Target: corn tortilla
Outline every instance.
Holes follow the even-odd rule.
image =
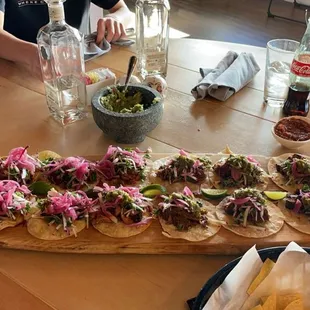
[[[92,220],[92,223],[93,227],[101,233],[110,237],[119,238],[125,238],[137,235],[141,233],[147,229],[151,224],[152,221],[147,222],[147,223],[136,226],[132,226],[124,224],[123,222],[119,221],[116,223],[110,222],[112,223],[104,222],[100,217]]]
[[[131,183],[125,182],[119,179],[120,178],[115,178],[110,180],[106,180],[104,177],[99,175],[99,181],[101,180],[102,182],[107,184],[111,186],[115,186],[118,187],[122,185],[123,186],[138,186],[142,187],[147,185],[149,183],[148,181],[148,177],[152,168],[153,162],[152,160],[148,159],[146,159],[146,165],[144,169],[145,179],[146,180],[141,180],[136,182],[135,184]]]
[[[280,201],[278,205],[282,212],[283,213],[285,222],[290,226],[299,231],[306,234],[310,234],[310,217],[304,214],[298,214],[289,209],[285,207],[285,201],[283,200],[281,201]]]
[[[269,160],[268,165],[268,171],[270,175],[272,180],[276,185],[285,190],[293,193],[297,190],[302,188],[304,184],[286,184],[287,182],[286,178],[280,173],[278,172],[276,168],[276,164],[279,164],[284,161],[289,157],[297,153],[287,153],[281,155],[277,157],[273,157]],[[310,157],[302,155],[304,157],[310,161]]]
[[[205,168],[205,173],[207,177],[203,182],[199,183],[194,183],[186,181],[170,183],[169,181],[165,181],[161,179],[162,178],[156,176],[156,174],[161,165],[165,165],[170,160],[175,158],[179,156],[179,154],[176,154],[171,156],[159,159],[153,162],[152,170],[151,171],[148,179],[149,183],[156,184],[160,184],[165,187],[168,193],[178,192],[182,192],[185,186],[186,187],[187,186],[192,192],[196,192],[201,188],[199,187],[207,188],[211,188],[211,184],[209,180],[209,170],[208,172]],[[188,156],[193,159],[199,159],[197,158],[201,156],[197,156],[190,154]]]
[[[227,193],[230,194],[234,192],[238,187],[230,187],[228,188],[224,187],[220,184],[221,180],[221,179],[213,170],[210,174],[210,179],[213,185],[216,189],[227,189]],[[257,184],[257,185],[250,187],[252,188],[259,189],[257,190],[263,191],[267,189],[269,181],[269,176],[260,166],[259,168],[262,172],[262,182]],[[213,165],[218,163],[224,159],[226,159],[231,155],[215,155],[211,157],[213,164]],[[239,188],[242,188],[246,186],[244,186]]]
[[[215,207],[211,204],[207,202],[203,202],[204,204],[203,208],[207,209],[208,224],[206,228],[201,225],[197,225],[192,227],[187,231],[180,231],[172,224],[168,224],[164,219],[159,216],[159,221],[162,227],[163,231],[163,235],[169,238],[183,239],[194,242],[202,241],[207,239],[211,237],[217,233],[220,229],[220,224],[216,224],[212,223],[212,219],[216,220],[214,213]]]
[[[0,230],[2,230],[9,227],[14,227],[20,224],[24,221],[24,217],[20,214],[17,214],[15,215],[16,219],[14,220],[8,218],[6,219],[0,220]]]
[[[55,224],[49,225],[49,223],[43,218],[37,217],[33,216],[35,217],[30,218],[27,223],[27,229],[30,234],[38,239],[51,241],[56,240],[61,240],[70,237],[75,235],[71,229],[70,232],[68,232],[64,231],[62,226],[57,230]],[[74,228],[77,235],[80,231],[81,231],[86,227],[86,223],[85,220],[77,220],[75,221],[74,222]]]
[[[226,222],[223,226],[225,228],[240,236],[251,238],[263,238],[275,234],[280,231],[284,223],[284,217],[280,209],[272,203],[268,201],[266,203],[269,216],[269,220],[264,225],[257,228],[252,225],[249,227],[244,227],[240,225],[234,224],[234,220],[232,216],[226,214],[224,210],[224,204],[228,201],[229,197],[223,200],[216,208],[216,215],[219,220]]]

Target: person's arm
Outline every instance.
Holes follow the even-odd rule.
[[[25,65],[30,72],[38,77],[41,77],[41,71],[38,53],[37,45],[19,39],[9,33],[3,29],[4,23],[4,14],[1,10],[0,13],[0,58],[15,62],[20,64]]]
[[[112,8],[108,8],[110,13],[103,18],[98,20],[97,29],[97,43],[99,43],[105,38],[110,42],[115,41],[122,37],[126,36],[126,32],[125,30],[132,21],[132,14],[123,0],[119,0]],[[99,4],[99,0],[92,2]]]

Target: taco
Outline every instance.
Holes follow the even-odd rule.
[[[238,235],[251,238],[263,238],[277,233],[282,227],[284,223],[284,217],[279,208],[270,202],[264,199],[260,192],[258,190],[250,188],[235,190],[233,194],[222,201],[216,208],[216,214],[218,219],[225,222],[224,227]]]
[[[266,189],[268,185],[269,178],[266,172],[261,168],[259,163],[251,156],[237,155],[229,155],[228,157],[224,157],[214,164],[212,173],[211,180],[214,186],[219,189],[228,189],[228,192],[231,193],[236,189],[246,187],[255,188],[262,191]]]
[[[16,226],[24,221],[26,217],[34,203],[34,200],[28,188],[24,185],[19,185],[16,181],[8,180],[0,181],[0,231],[8,227],[12,227]]]
[[[152,219],[152,202],[150,198],[146,198],[140,193],[138,188],[132,187],[122,187],[118,188],[104,184],[102,188],[96,187],[93,190],[98,193],[99,203],[99,208],[95,214],[91,224],[101,233],[108,236],[118,238],[124,238],[140,234],[150,226]]]
[[[200,187],[209,187],[209,171],[211,168],[211,162],[209,158],[205,156],[198,156],[186,153],[181,149],[179,155],[175,155],[157,160],[153,163],[153,168],[149,178],[149,182],[163,185],[169,193],[182,191],[184,187],[188,187],[192,191],[199,191]]]
[[[40,162],[34,158],[27,154],[27,147],[23,148],[24,147],[19,147],[11,150],[6,158],[0,159],[0,180],[14,180],[20,184],[29,185],[35,180],[37,171],[40,166]]]
[[[215,220],[214,213],[215,207],[210,203],[196,199],[191,191],[188,187],[184,187],[183,193],[173,193],[169,196],[162,196],[163,202],[159,203],[157,213],[161,225],[163,229],[163,235],[170,238],[178,238],[190,241],[202,241],[216,234],[220,228],[220,221]]]
[[[134,149],[123,149],[119,147],[109,146],[107,152],[103,158],[97,164],[97,168],[101,173],[103,177],[103,182],[108,184],[117,186],[122,185],[136,185],[144,182],[150,168],[149,153],[150,151],[143,152],[137,148],[133,150]]]
[[[69,157],[65,158],[51,158],[46,160],[42,162],[42,166],[40,175],[40,179],[49,183],[53,186],[58,190],[74,190],[72,191],[81,190],[87,190],[93,187],[98,183],[99,179],[100,172],[96,168],[95,163],[89,161],[81,157]]]
[[[278,157],[274,157],[269,160],[268,165],[268,170],[274,183],[278,186],[288,191],[293,193],[297,190],[306,187],[306,188],[310,186],[310,158],[299,154],[289,153],[288,154],[284,154]]]
[[[287,224],[299,231],[310,235],[310,192],[305,192],[301,190],[297,190],[295,194],[288,194],[286,198],[278,203],[281,210],[284,215],[284,219]]]
[[[30,218],[27,223],[28,232],[35,237],[44,240],[59,240],[67,238],[71,236],[75,236],[86,227],[88,227],[89,219],[89,214],[95,211],[94,207],[96,202],[86,196],[86,194],[82,191],[60,193],[53,189],[47,193],[49,194],[46,199],[39,199],[37,202],[37,209]]]

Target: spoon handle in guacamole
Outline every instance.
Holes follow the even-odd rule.
[[[126,91],[131,77],[136,65],[137,61],[137,57],[135,56],[131,56],[129,61],[127,73],[125,84],[125,88],[124,91]]]

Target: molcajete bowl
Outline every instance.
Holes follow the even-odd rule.
[[[96,93],[92,100],[92,107],[93,117],[96,124],[106,135],[114,140],[118,143],[131,144],[142,142],[145,138],[146,134],[156,128],[162,118],[163,112],[163,99],[157,91],[147,86],[136,84],[130,84],[128,87],[128,95],[130,96],[140,91],[142,95],[142,101],[141,103],[144,107],[144,111],[136,113],[120,113],[111,111],[102,106],[100,102],[101,97],[110,94],[110,86],[102,89]],[[157,103],[152,103],[155,98],[159,98]],[[124,86],[118,86],[118,90],[123,90]]]

